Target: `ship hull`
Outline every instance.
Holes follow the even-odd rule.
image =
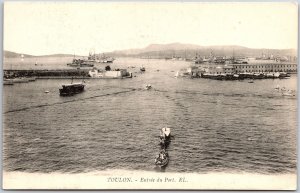
[[[63,86],[62,90],[61,88],[60,90],[59,88],[60,96],[70,96],[83,92],[84,90],[85,85],[81,84],[79,85],[73,85]]]

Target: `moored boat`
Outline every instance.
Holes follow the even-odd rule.
[[[152,88],[151,84],[147,84],[145,87],[146,90],[150,90]]]
[[[10,79],[4,79],[3,81],[3,85],[14,85],[13,81]]]
[[[145,67],[140,67],[140,71],[143,72],[145,72]]]
[[[29,77],[27,78],[29,82],[36,81],[36,77]]]
[[[73,82],[70,84],[66,84],[62,85],[62,87],[60,90],[59,88],[60,96],[71,96],[75,94],[83,92],[84,90],[85,85],[82,83],[73,83]]]
[[[22,78],[17,78],[11,79],[13,83],[28,83],[29,81],[29,79],[27,78],[20,77]]]
[[[290,78],[290,74],[285,72],[280,72],[279,77],[280,79],[289,78]]]
[[[296,94],[294,90],[289,90],[285,92],[282,92],[282,96],[296,96]]]

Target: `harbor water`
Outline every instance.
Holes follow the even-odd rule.
[[[162,172],[155,167],[154,160],[160,150],[159,141],[159,132],[162,127],[171,127],[174,138],[168,148],[170,160],[165,172],[193,172],[198,173],[221,172],[246,172],[268,174],[296,173],[297,97],[284,96],[274,88],[278,85],[293,90],[297,90],[297,75],[293,75],[288,79],[271,79],[255,80],[253,84],[249,84],[248,80],[238,81],[221,81],[205,79],[174,78],[176,71],[189,66],[190,62],[166,60],[122,58],[111,64],[111,68],[125,68],[133,73],[133,79],[87,79],[84,93],[68,97],[59,97],[59,88],[64,84],[72,81],[65,79],[45,79],[32,82],[3,87],[3,161],[5,171],[37,172],[46,173],[52,172],[65,173],[81,173],[106,170],[136,170]],[[37,68],[67,68],[65,63],[51,64]],[[148,90],[144,89],[146,84],[151,84],[154,89]],[[138,71],[141,66],[146,67],[146,72],[142,73]],[[35,68],[34,62],[31,68]],[[6,65],[7,69],[12,65]]]

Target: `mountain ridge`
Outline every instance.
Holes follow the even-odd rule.
[[[270,54],[274,55],[285,56],[285,55],[292,56],[297,56],[297,49],[278,49],[256,48],[249,48],[244,46],[234,45],[221,45],[203,46],[195,44],[187,44],[175,42],[176,43],[162,44],[150,44],[143,48],[135,48],[131,49],[117,50],[110,52],[105,52],[104,54],[114,57],[126,56],[139,57],[157,57],[161,58],[166,57],[172,57],[176,56],[185,57],[195,57],[196,55],[200,55],[205,56],[209,55],[213,52],[214,55],[220,55],[227,56],[238,55],[250,57],[256,57],[264,55],[262,54],[270,55]],[[71,57],[75,55],[70,54],[53,54],[36,56],[32,55],[13,52],[4,50],[3,55],[4,58],[12,58],[21,57],[22,54],[25,57]],[[82,57],[77,55],[74,57]]]
[[[234,45],[220,45],[204,46],[193,44],[173,43],[168,44],[151,44],[143,48],[131,49],[120,50],[116,50],[112,52],[108,52],[106,53],[115,56],[119,55],[124,56],[143,56],[147,55],[149,56],[154,54],[158,55],[158,52],[166,52],[162,53],[168,56],[176,54],[183,56],[182,54],[194,55],[198,54],[203,55],[208,55],[212,52],[217,55],[232,55],[234,54],[248,56],[261,56],[264,52],[264,54],[283,55],[288,55],[297,56],[297,52],[296,49],[278,49],[256,48],[249,48],[244,46]]]
[[[75,57],[73,56],[75,55],[69,54],[55,54],[43,55],[39,55],[39,56],[27,54],[14,52],[5,50],[3,52],[3,57],[6,58],[21,58],[23,54],[24,59],[25,58],[40,57]],[[82,56],[76,55],[75,56],[76,57],[80,57]]]

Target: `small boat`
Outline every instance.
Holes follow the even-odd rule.
[[[13,81],[10,79],[4,79],[3,81],[3,85],[14,85]]]
[[[248,81],[248,83],[255,83],[253,82],[255,81],[252,80]]]
[[[4,82],[3,85],[14,85],[14,83],[8,82]]]
[[[146,90],[149,90],[153,87],[149,84],[147,84],[145,87]]]
[[[168,164],[169,160],[169,156],[167,152],[164,150],[162,150],[156,158],[155,160],[155,164],[160,167],[164,167]]]
[[[71,96],[78,93],[83,92],[84,90],[85,85],[82,83],[73,83],[73,79],[71,83],[72,84],[66,84],[62,85],[62,87],[60,90],[59,88],[60,96]]]
[[[288,92],[282,92],[282,96],[296,96],[295,91],[291,90],[286,91]]]
[[[36,81],[36,77],[29,77],[27,78],[29,82]]]
[[[286,91],[286,89],[287,88],[283,87],[282,86],[281,91]]]
[[[280,72],[279,77],[280,79],[289,78],[290,78],[290,74],[285,72]]]
[[[171,129],[169,128],[162,128],[160,132],[160,144],[163,149],[166,149],[170,143],[171,141]]]
[[[27,78],[22,77],[20,78],[15,78],[10,80],[14,83],[28,83],[29,81],[29,79]]]
[[[233,77],[233,79],[239,79],[239,75],[238,74],[234,74]]]
[[[145,72],[145,67],[141,67],[140,70],[141,72]]]
[[[45,93],[49,93],[48,89],[47,91],[46,89]]]
[[[161,129],[160,133],[160,137],[163,138],[170,139],[171,135],[171,129],[166,127],[165,127]]]

